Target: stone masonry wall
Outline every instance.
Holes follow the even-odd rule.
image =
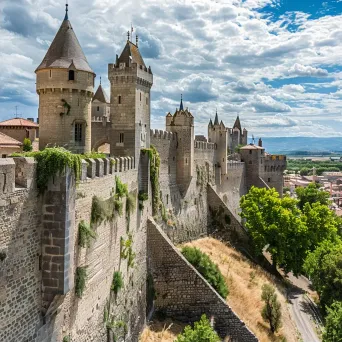
[[[258,341],[254,334],[247,328],[244,322],[239,319],[225,301],[191,265],[172,244],[165,234],[156,224],[152,219],[148,219],[147,235],[148,259],[149,271],[153,279],[154,289],[156,291],[155,310],[163,313],[168,316],[187,323],[199,320],[200,316],[205,313],[209,318],[214,320],[214,327],[218,332],[222,338],[230,337],[231,341],[246,342],[251,342]]]

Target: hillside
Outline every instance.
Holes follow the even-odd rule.
[[[212,260],[217,263],[228,285],[230,293],[226,301],[236,313],[257,336],[260,342],[276,342],[284,341],[281,336],[285,337],[287,342],[293,342],[298,341],[296,327],[291,319],[286,301],[285,292],[281,285],[275,283],[271,276],[258,266],[251,262],[234,249],[217,240],[210,238],[204,238],[185,244],[199,249],[209,255]],[[267,324],[263,320],[260,313],[263,303],[261,300],[261,286],[265,283],[269,283],[276,287],[279,300],[282,306],[283,325],[277,336],[270,336],[270,331]],[[151,327],[144,330],[142,342],[164,342],[173,341],[181,329],[180,324],[171,325],[171,321],[155,322]]]

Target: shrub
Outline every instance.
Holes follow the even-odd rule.
[[[114,208],[115,212],[117,212],[119,216],[122,216],[123,212],[123,205],[122,201],[115,199],[114,200],[113,205],[114,203]]]
[[[31,152],[33,148],[32,145],[31,140],[29,138],[25,138],[23,142],[23,151],[26,152]]]
[[[330,308],[327,308],[327,312],[325,330],[323,336],[323,342],[335,342],[342,341],[342,302],[339,302],[335,301],[331,306]]]
[[[115,271],[113,277],[111,289],[115,294],[117,294],[119,290],[123,287],[123,282],[122,273],[119,271]]]
[[[115,177],[116,185],[116,189],[115,194],[116,198],[120,199],[121,198],[128,195],[128,189],[127,184],[122,183],[119,177],[117,176]]]
[[[142,191],[140,191],[138,195],[139,205],[139,210],[143,210],[144,208],[144,201],[148,200],[148,194]]]
[[[87,277],[87,267],[77,267],[76,272],[75,291],[77,297],[81,298],[83,294]]]
[[[136,256],[136,255],[133,251],[132,244],[133,246],[133,242],[132,235],[130,234],[128,234],[128,236],[127,240],[121,237],[121,253],[120,255],[122,259],[127,259],[127,266],[130,267],[134,267],[134,260]]]
[[[84,248],[85,247],[89,247],[91,239],[95,239],[96,237],[96,232],[88,225],[82,220],[79,224],[79,228],[78,245]]]
[[[101,224],[104,220],[106,220],[111,217],[110,213],[108,212],[108,208],[105,201],[101,200],[98,196],[94,196],[92,201],[91,216],[91,224],[95,224],[97,225]]]
[[[281,326],[281,303],[277,300],[277,296],[275,290],[272,286],[268,284],[264,284],[262,287],[262,293],[261,298],[265,303],[261,313],[264,320],[270,324],[270,328],[272,333],[276,333]]]
[[[61,147],[56,148],[45,148],[44,150],[36,152],[16,153],[12,155],[13,157],[20,156],[29,157],[33,157],[37,162],[36,179],[39,192],[42,193],[46,190],[49,179],[60,173],[64,172],[67,165],[72,171],[73,169],[75,176],[77,182],[80,178],[81,170],[81,156],[77,154],[74,154]]]
[[[63,338],[63,342],[70,342],[71,341],[69,336],[64,336]]]
[[[135,198],[134,194],[131,193],[127,196],[126,201],[126,213],[128,216],[132,214],[134,211],[136,207],[136,196]]]
[[[208,282],[223,298],[226,298],[229,293],[229,291],[222,274],[219,269],[217,265],[212,262],[208,255],[202,252],[197,248],[187,246],[182,249],[182,253],[184,256],[198,271]]]
[[[194,323],[194,329],[190,326],[186,326],[183,333],[178,336],[175,342],[221,342],[220,338],[211,326],[209,321],[206,316],[207,315],[202,315],[200,321]]]

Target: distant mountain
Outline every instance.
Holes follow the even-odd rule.
[[[263,138],[263,145],[267,152],[275,154],[300,155],[321,155],[342,154],[342,137],[334,138],[327,138],[305,137],[278,137],[274,138]]]

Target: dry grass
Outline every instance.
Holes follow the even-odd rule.
[[[263,269],[251,262],[234,249],[217,240],[210,238],[204,238],[186,244],[186,245],[199,248],[203,252],[209,255],[212,260],[218,265],[228,285],[230,291],[227,302],[235,312],[258,337],[260,342],[275,342],[282,341],[282,336],[285,337],[287,342],[293,342],[297,341],[297,334],[295,325],[291,319],[283,289],[281,285],[275,283],[271,277]],[[261,310],[263,306],[261,299],[261,288],[264,283],[269,283],[276,287],[278,298],[281,303],[282,307],[283,326],[275,337],[270,332],[269,327],[263,320],[261,316]],[[158,340],[144,340],[147,341],[160,341]]]
[[[179,323],[168,319],[163,322],[156,321],[151,323],[148,327],[145,328],[140,338],[139,342],[172,342],[176,339],[177,335],[183,331],[185,324]]]

